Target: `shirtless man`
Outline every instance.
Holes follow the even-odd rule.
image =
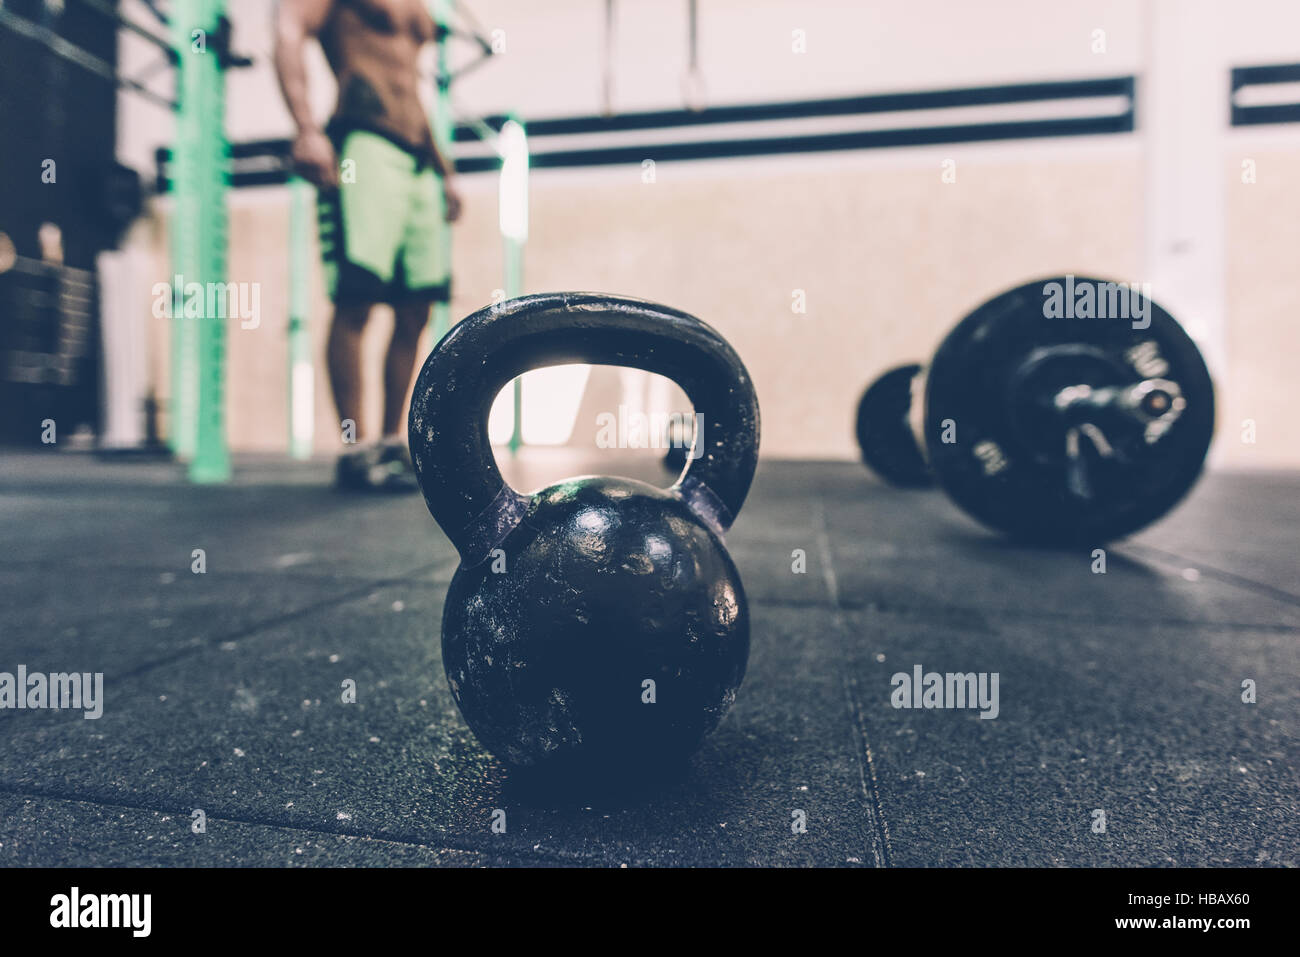
[[[384,368],[383,434],[380,441],[344,453],[338,461],[337,480],[342,488],[415,487],[407,449],[399,434],[419,340],[434,302],[449,300],[449,252],[440,241],[440,222],[457,220],[461,203],[453,182],[453,165],[438,148],[418,93],[417,57],[425,44],[434,41],[436,28],[424,0],[280,0],[276,16],[274,63],[284,98],[297,128],[292,154],[299,173],[317,187],[321,248],[334,313],[327,349],[329,373],[339,420],[361,423],[360,340],[374,303],[391,303],[396,318]],[[318,39],[338,82],[337,108],[323,130],[311,116],[303,52],[310,38]]]

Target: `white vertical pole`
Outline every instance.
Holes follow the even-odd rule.
[[[1221,395],[1227,387],[1225,203],[1225,137],[1230,119],[1229,100],[1230,74],[1219,25],[1224,9],[1216,0],[1147,0],[1145,22],[1145,62],[1138,88],[1137,122],[1145,145],[1145,232],[1143,280],[1151,283],[1152,298],[1168,309],[1198,343]]]

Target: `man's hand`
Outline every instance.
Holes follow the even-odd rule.
[[[452,181],[444,180],[443,187],[445,202],[445,218],[448,223],[455,223],[460,217],[463,206],[461,196]]]
[[[337,189],[339,185],[339,174],[337,160],[333,146],[328,137],[319,129],[304,129],[293,142],[292,157],[298,173],[319,189]]]

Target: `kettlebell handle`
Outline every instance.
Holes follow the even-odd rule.
[[[671,489],[719,534],[728,528],[744,502],[756,468],[760,425],[756,394],[740,357],[716,331],[692,315],[647,301],[590,293],[549,293],[518,298],[485,308],[454,325],[427,357],[416,382],[408,419],[409,443],[417,476],[430,513],[450,538],[468,567],[482,561],[523,518],[530,500],[505,484],[495,462],[488,435],[489,409],[500,390],[515,377],[530,370],[573,362],[637,368],[665,376],[680,384],[703,419],[694,441],[703,447]]]

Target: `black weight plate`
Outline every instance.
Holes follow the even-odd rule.
[[[982,523],[1022,540],[1061,544],[1098,543],[1128,535],[1161,517],[1189,491],[1202,469],[1214,427],[1214,389],[1200,352],[1178,323],[1158,305],[1142,297],[1128,302],[1149,305],[1149,326],[1140,329],[1142,311],[1110,297],[1106,280],[1073,276],[1073,293],[1078,296],[1086,283],[1100,284],[1108,318],[1048,315],[1047,298],[1054,282],[1068,293],[1067,277],[1051,277],[1022,285],[984,303],[957,325],[942,343],[931,364],[926,387],[925,438],[931,469],[954,502]],[[1124,458],[1104,456],[1090,441],[1082,444],[1089,496],[1072,493],[1070,461],[1064,453],[1066,429],[1042,402],[1025,402],[1027,382],[1042,395],[1074,382],[1096,386],[1132,384],[1147,378],[1165,378],[1178,383],[1187,406],[1155,443],[1138,442],[1137,454]],[[943,441],[948,419],[955,428],[955,442]],[[1043,354],[1054,356],[1050,365],[1028,361]]]
[[[918,445],[908,418],[912,400],[912,382],[922,369],[918,363],[891,368],[875,380],[864,392],[857,409],[856,434],[864,463],[886,482],[898,487],[923,488],[933,486],[933,478]]]

